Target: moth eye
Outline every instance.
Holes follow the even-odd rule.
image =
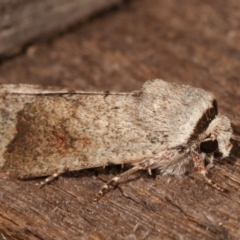
[[[200,151],[206,153],[210,153],[215,152],[218,148],[218,141],[216,140],[211,140],[203,142],[200,145]]]

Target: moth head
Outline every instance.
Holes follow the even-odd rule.
[[[206,130],[203,135],[203,137],[200,142],[199,149],[201,153],[205,153],[208,157],[209,156],[216,158],[223,158],[229,156],[230,150],[231,152],[232,145],[230,141],[232,134],[232,130],[230,121],[227,117],[220,115],[221,116],[216,116],[211,122]]]

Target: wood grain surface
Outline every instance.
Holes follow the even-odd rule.
[[[224,1],[196,0],[189,1],[167,0],[133,0],[127,2],[117,9],[112,10],[72,29],[64,34],[44,43],[30,45],[24,53],[2,62],[0,66],[0,83],[24,83],[61,86],[76,89],[90,90],[94,89],[107,90],[131,91],[139,88],[147,79],[160,78],[170,81],[200,87],[210,91],[217,97],[220,112],[230,118],[235,132],[240,133],[240,24],[240,2],[235,0]],[[107,194],[98,202],[91,201],[102,184],[123,170],[119,166],[88,170],[65,174],[55,181],[41,189],[34,185],[41,179],[24,181],[0,178],[0,239],[132,239],[240,239],[240,146],[235,143],[230,157],[217,164],[210,171],[212,179],[223,187],[229,190],[229,193],[222,193],[208,185],[200,175],[193,173],[181,178],[156,176],[151,177],[143,171],[134,176],[132,180],[121,184]]]

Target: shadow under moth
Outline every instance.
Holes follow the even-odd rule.
[[[209,184],[218,189],[224,190],[208,177],[207,163],[211,163],[215,160],[227,157],[232,147],[229,139],[234,138],[229,118],[218,113],[217,103],[212,94],[204,90],[198,88],[171,83],[158,79],[145,82],[141,90],[125,93],[69,91],[64,89],[44,88],[32,85],[0,85],[0,171],[6,175],[23,179],[45,176],[49,176],[44,183],[48,182],[64,172],[104,166],[111,164],[132,164],[130,169],[113,178],[102,188],[96,197],[100,197],[110,185],[115,185],[121,181],[127,179],[129,175],[138,170],[143,169],[148,170],[151,174],[151,169],[158,169],[161,174],[179,176],[195,168],[198,172],[202,174]]]

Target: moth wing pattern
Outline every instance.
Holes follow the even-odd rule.
[[[57,172],[61,172],[102,166],[113,164],[131,163],[147,157],[151,157],[159,151],[159,147],[148,139],[148,134],[145,129],[136,123],[136,96],[132,93],[112,93],[108,94],[100,92],[88,92],[48,89],[42,89],[38,86],[20,85],[5,85],[0,90],[0,95],[1,99],[0,106],[0,121],[3,123],[0,128],[0,133],[2,141],[0,149],[1,153],[0,166],[2,171],[19,178],[28,178],[51,175]]]

